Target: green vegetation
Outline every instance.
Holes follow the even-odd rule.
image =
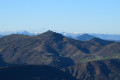
[[[83,63],[93,61],[103,60],[112,59],[120,59],[120,53],[114,53],[111,55],[103,57],[105,56],[101,56],[96,54],[87,54],[84,59],[81,59],[80,62]]]

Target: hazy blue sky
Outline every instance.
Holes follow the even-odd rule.
[[[22,30],[35,31],[47,30],[49,29],[58,31],[73,32],[99,33],[103,33],[120,34],[120,0],[0,0],[0,31],[18,31]]]

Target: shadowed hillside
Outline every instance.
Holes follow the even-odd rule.
[[[88,34],[85,34],[75,37],[76,40],[85,41],[92,40],[90,39],[97,38],[93,36]]]
[[[40,66],[30,65],[32,66],[28,65],[30,66],[16,66],[6,67],[0,68],[0,80],[76,80],[76,79],[72,77],[72,76],[68,74],[63,72],[63,71],[58,70],[58,69],[47,66]]]
[[[72,66],[65,69],[62,70],[64,71],[71,74],[75,77],[80,80],[103,80],[101,79],[108,80],[120,80],[120,60],[111,59],[111,60],[94,61],[86,63],[84,63],[77,65]]]

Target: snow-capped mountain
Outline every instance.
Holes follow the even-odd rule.
[[[84,33],[72,32],[67,32],[69,33],[65,32],[61,32],[62,35],[69,37],[73,37],[74,38],[78,36],[83,34]]]
[[[11,32],[13,31],[3,31],[5,32],[0,32],[0,35],[5,35],[3,36],[13,34],[20,34],[33,36],[31,35],[37,35],[42,33],[40,32],[35,32],[23,31],[13,32],[15,31]]]
[[[19,34],[28,35],[32,36],[33,35],[37,35],[41,33],[42,32],[32,32],[24,31],[22,32],[17,32],[14,34]]]

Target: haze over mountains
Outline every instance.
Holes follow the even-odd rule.
[[[96,37],[96,38],[100,38],[106,40],[116,41],[120,41],[120,35],[104,34],[97,34],[91,33],[93,34],[89,33],[91,34],[87,33],[79,33],[73,32],[69,33],[65,32],[58,32],[61,34],[67,37],[72,38],[78,40],[84,41],[92,39]],[[21,34],[33,36],[34,35],[42,34],[44,32],[30,32],[26,31],[23,31],[19,32],[0,32],[0,37],[1,37],[12,34]]]
[[[70,80],[69,78],[71,75],[71,80],[75,80],[75,78],[79,80],[100,80],[104,78],[106,80],[110,80],[108,79],[115,80],[113,79],[119,80],[120,78],[119,72],[120,68],[119,66],[120,64],[120,43],[118,42],[103,40],[99,38],[93,37],[94,38],[89,40],[83,41],[85,40],[81,41],[77,40],[66,37],[60,34],[49,30],[49,31],[46,32],[41,34],[32,36],[20,34],[14,34],[5,36],[0,38],[0,66],[6,68],[1,68],[0,70],[0,74],[2,74],[5,70],[5,74],[2,75],[6,76],[4,75],[9,76],[8,73],[12,73],[11,72],[14,68],[21,69],[23,70],[23,72],[19,72],[19,70],[16,74],[24,73],[24,69],[23,67],[19,67],[20,64],[20,66],[31,65],[43,65],[50,66],[54,68],[56,68],[65,72],[64,74],[65,74],[69,77],[63,77],[66,78],[62,80]],[[30,72],[33,78],[37,75],[37,79],[33,79],[31,80],[42,80],[38,78],[41,78],[41,75],[37,74],[36,75],[32,75],[32,72]],[[58,74],[59,77],[64,75],[62,75]],[[31,67],[32,71],[34,71],[33,67],[32,69]],[[56,74],[54,78],[53,80],[56,78]],[[15,77],[12,74],[13,78]],[[14,66],[13,67],[9,67],[10,66]],[[41,73],[42,75],[42,72],[38,72]],[[51,71],[50,73],[47,74],[51,74]],[[88,37],[90,36],[88,35],[87,35]],[[9,66],[8,67],[4,67],[7,66]],[[26,69],[30,67],[28,66],[28,67]],[[40,66],[38,67],[41,68]]]
[[[84,40],[84,38],[86,38],[87,37],[88,39],[87,40],[90,40],[92,37],[94,38],[94,37],[100,38],[105,40],[120,41],[120,35],[113,35],[113,34],[101,34],[99,33],[99,34],[91,33],[89,34],[89,33],[66,33],[64,32],[64,33],[62,33],[64,36],[70,37],[70,38],[77,39],[78,37],[80,37],[80,40]],[[86,39],[85,39],[86,40]]]

